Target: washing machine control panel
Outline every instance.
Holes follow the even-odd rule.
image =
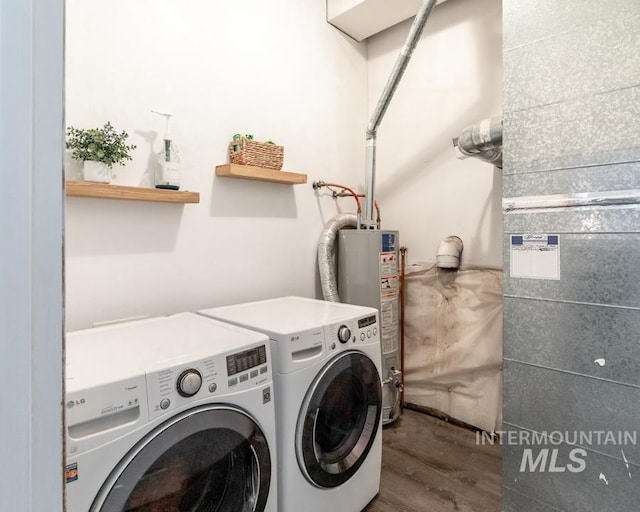
[[[149,371],[147,375],[147,390],[149,401],[149,416],[153,419],[186,404],[192,404],[205,399],[210,401],[212,397],[243,390],[261,385],[272,379],[268,356],[268,347],[263,343],[251,348],[235,352],[231,352],[200,360]]]
[[[351,347],[358,344],[379,342],[379,327],[377,314],[362,317],[350,319],[328,326],[328,349],[331,351]]]

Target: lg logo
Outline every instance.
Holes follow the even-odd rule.
[[[77,405],[81,405],[85,403],[86,399],[82,398],[78,400],[71,400],[67,401],[66,406],[68,408],[72,408]]]

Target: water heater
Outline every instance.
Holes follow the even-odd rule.
[[[399,343],[400,337],[400,284],[399,261],[399,240],[397,231],[356,229],[341,229],[338,235],[338,291],[341,302],[377,308],[380,313],[380,335],[382,355],[383,401],[383,425],[392,422],[398,417],[400,410],[400,392],[401,388]]]

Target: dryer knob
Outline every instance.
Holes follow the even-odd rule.
[[[338,338],[341,343],[346,343],[350,340],[351,336],[351,332],[349,328],[345,325],[343,325],[339,327],[338,332]]]
[[[200,373],[194,369],[188,369],[181,373],[177,381],[177,390],[180,395],[184,397],[190,397],[196,394],[200,390],[202,383],[202,378]]]

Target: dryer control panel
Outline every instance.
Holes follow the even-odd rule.
[[[191,404],[196,405],[199,400],[206,399],[210,400],[215,396],[232,393],[261,385],[272,380],[266,344],[262,344],[241,351],[222,354],[200,360],[177,364],[147,373],[147,390],[149,402],[149,416],[153,419],[179,407]]]

